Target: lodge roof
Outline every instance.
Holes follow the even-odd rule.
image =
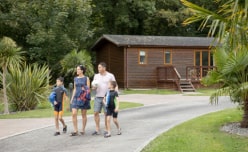
[[[107,41],[108,41],[114,44],[119,47],[123,46],[126,47],[138,46],[151,47],[203,47],[216,46],[214,42],[214,38],[204,37],[191,37],[171,36],[149,36],[131,35],[104,35],[98,39],[94,45],[93,44],[92,50],[94,50],[99,46]]]

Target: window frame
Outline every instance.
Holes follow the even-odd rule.
[[[212,58],[211,53],[212,53],[211,50],[194,50],[194,66],[203,66],[202,63],[202,53],[204,52],[208,52],[208,65],[207,66],[214,66],[214,62],[213,65],[211,65],[211,56]],[[200,65],[196,65],[196,52],[199,52],[200,54],[200,60],[199,58]]]
[[[164,49],[163,53],[164,63],[166,65],[172,65],[172,50],[170,49]],[[166,58],[166,54],[165,56],[166,52],[170,52],[170,62],[169,63],[165,62],[167,61]]]
[[[144,49],[139,49],[138,54],[138,64],[141,65],[147,65],[148,63],[148,51]],[[141,57],[140,53],[141,55],[141,52],[145,52],[145,62],[141,63],[140,57]]]

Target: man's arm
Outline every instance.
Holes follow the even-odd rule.
[[[96,90],[97,88],[98,87],[91,86],[93,90]],[[93,79],[92,82],[95,80],[96,80],[96,74],[95,74]]]
[[[116,81],[117,85],[116,86],[115,91],[119,92],[118,89],[118,84],[116,80],[114,75],[112,73],[112,81]]]

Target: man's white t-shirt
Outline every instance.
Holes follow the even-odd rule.
[[[116,81],[116,80],[113,74],[108,72],[107,72],[103,75],[102,75],[99,73],[94,75],[94,79],[92,80],[97,80],[98,84],[97,85],[96,93],[96,97],[104,97],[109,89],[108,90],[108,85],[109,81]]]

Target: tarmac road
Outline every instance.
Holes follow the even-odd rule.
[[[68,129],[68,133],[57,136],[53,136],[54,130],[54,126],[28,132],[0,140],[0,152],[50,152],[60,151],[67,152],[73,151],[74,152],[111,152],[109,151],[127,152],[140,151],[150,141],[163,132],[183,122],[198,116],[208,113],[228,108],[235,107],[227,98],[223,97],[218,105],[210,105],[207,97],[191,97],[181,96],[172,102],[169,97],[166,100],[165,96],[154,96],[153,98],[149,95],[146,99],[151,101],[153,99],[157,97],[161,98],[161,102],[154,105],[148,105],[143,107],[121,111],[119,114],[119,119],[122,130],[122,135],[116,135],[117,130],[112,125],[112,137],[108,138],[104,138],[103,135],[93,136],[91,134],[94,130],[95,126],[94,121],[92,116],[89,117],[86,132],[84,136],[70,137],[69,134],[72,130],[72,123],[67,121]],[[81,121],[78,121],[79,127],[81,129]],[[103,119],[101,119],[101,124],[103,127]],[[137,95],[135,96],[134,96],[138,101]]]

